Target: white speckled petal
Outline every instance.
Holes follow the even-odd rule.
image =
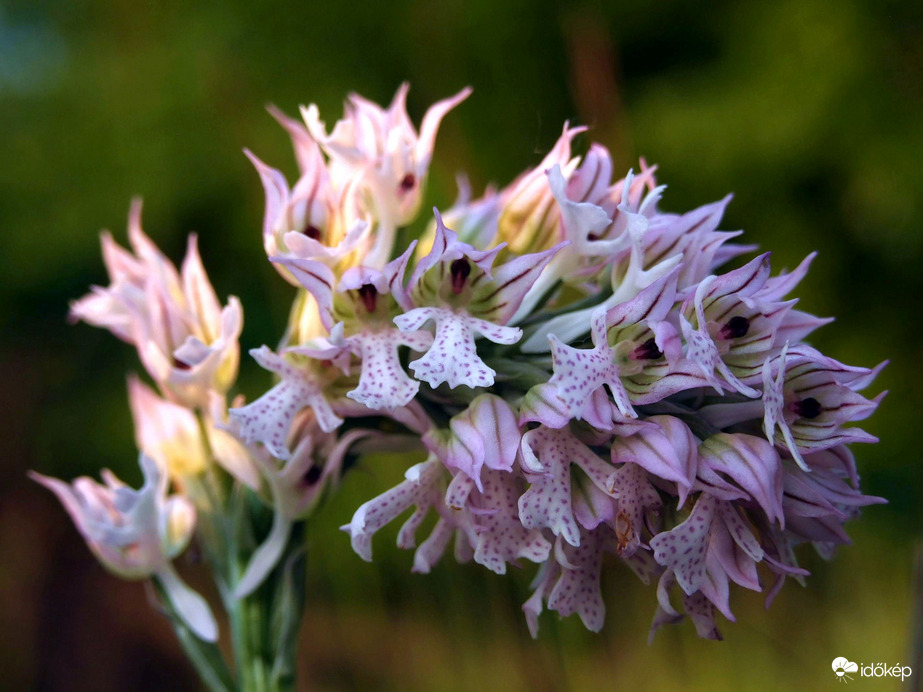
[[[495,371],[484,363],[476,353],[475,336],[480,334],[496,343],[514,344],[522,334],[520,329],[493,324],[462,313],[454,313],[444,308],[417,308],[394,318],[395,323],[403,332],[417,329],[429,319],[436,321],[436,333],[432,346],[422,357],[410,363],[410,367],[416,377],[435,387],[445,381],[452,389],[461,384],[470,387],[489,387],[494,383]]]
[[[523,456],[538,457],[541,471],[526,471],[526,477],[532,486],[518,499],[519,515],[523,525],[528,528],[549,528],[556,536],[561,536],[574,547],[580,544],[580,535],[572,507],[570,465],[571,457],[568,452],[566,439],[571,436],[569,432],[539,428],[525,433],[522,440]]]
[[[307,405],[313,408],[319,424],[324,431],[330,432],[342,423],[308,372],[289,363],[282,357],[274,353],[268,347],[252,350],[251,354],[261,366],[282,376],[282,381],[257,400],[243,407],[230,409],[229,414],[238,427],[238,434],[245,443],[262,442],[275,457],[285,460],[290,459],[291,453],[287,446],[287,440],[294,416]]]
[[[562,565],[562,572],[548,599],[548,608],[556,611],[564,617],[576,612],[588,630],[597,632],[602,628],[605,618],[605,608],[600,589],[600,581],[603,544],[598,531],[581,531],[579,547],[561,545],[569,565]]]
[[[663,532],[653,537],[650,542],[655,558],[659,564],[673,570],[678,583],[685,593],[691,595],[697,591],[705,577],[705,561],[709,530],[715,514],[717,502],[713,497],[702,494],[689,517],[682,523],[667,532]]]
[[[371,561],[372,555],[371,539],[375,532],[393,520],[411,506],[417,506],[419,510],[428,509],[439,501],[438,482],[444,471],[438,461],[432,459],[407,469],[406,480],[379,496],[363,504],[354,514],[350,524],[340,528],[350,534],[352,547],[356,553],[366,561]]]
[[[517,512],[517,498],[520,491],[514,474],[501,471],[485,470],[482,476],[484,491],[473,495],[469,504],[476,502],[481,510],[476,520],[477,539],[474,556],[475,561],[498,574],[506,573],[506,563],[522,558],[538,563],[546,561],[552,547],[539,530],[523,527]]]
[[[353,352],[361,358],[361,367],[359,385],[356,389],[347,393],[348,397],[374,410],[389,409],[406,405],[415,397],[420,385],[408,376],[401,365],[397,350],[400,345],[407,345],[415,349],[424,349],[430,340],[430,334],[423,332],[414,332],[410,334],[404,334],[394,329],[388,329],[377,332],[364,332],[348,338]]]

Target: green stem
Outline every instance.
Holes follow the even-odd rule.
[[[262,593],[262,588],[252,595],[240,600],[229,612],[234,630],[234,654],[238,669],[239,692],[266,692],[271,690],[267,674],[266,655],[263,645],[263,630],[264,632]]]
[[[240,496],[232,500],[231,514],[239,522],[230,533],[228,564],[230,568],[225,604],[230,619],[233,651],[237,672],[237,689],[241,692],[289,692],[295,689],[295,660],[298,628],[304,609],[304,521],[294,522],[288,542],[278,563],[262,584],[245,598],[237,599],[232,595],[252,556],[252,527],[261,507],[247,502],[247,498]]]

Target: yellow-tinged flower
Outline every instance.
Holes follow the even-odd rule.
[[[128,383],[130,404],[134,421],[136,441],[139,449],[157,462],[159,467],[165,471],[170,479],[182,486],[185,478],[197,475],[204,471],[208,464],[208,458],[198,419],[194,413],[186,408],[163,399],[136,377],[131,376]]]
[[[226,392],[236,379],[239,356],[238,338],[243,325],[243,314],[238,298],[231,296],[226,307],[221,307],[202,265],[195,235],[190,235],[186,257],[179,273],[141,229],[141,203],[136,198],[131,205],[128,234],[134,255],[118,246],[107,232],[102,235],[103,254],[111,282],[108,288],[94,287],[89,295],[71,305],[71,318],[107,328],[120,338],[136,346],[142,363],[166,396],[186,406],[205,407],[209,390]]]

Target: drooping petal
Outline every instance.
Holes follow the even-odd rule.
[[[371,561],[372,555],[371,541],[373,534],[413,505],[421,509],[430,507],[439,501],[438,482],[443,473],[441,465],[434,458],[409,468],[405,475],[406,480],[378,497],[363,504],[354,514],[350,524],[340,527],[350,535],[352,548],[364,561]]]
[[[650,539],[650,544],[657,562],[675,573],[677,582],[687,595],[692,595],[698,590],[705,578],[705,561],[709,530],[716,511],[717,501],[704,493],[699,498],[691,514],[686,520],[669,531],[660,533]]]
[[[291,531],[292,522],[281,510],[276,509],[273,516],[273,522],[270,532],[264,541],[256,550],[251,557],[246,569],[234,588],[234,597],[238,599],[245,598],[260,586],[278,562],[284,550]]]
[[[602,561],[602,541],[598,531],[581,531],[578,547],[561,545],[568,564],[562,566],[561,574],[548,598],[548,608],[557,611],[563,618],[576,612],[587,629],[594,632],[600,631],[605,621],[605,608],[600,589],[600,580]]]
[[[208,642],[215,642],[218,638],[218,626],[210,607],[202,596],[190,588],[179,576],[171,564],[167,563],[155,573],[172,606],[185,625],[199,638]]]

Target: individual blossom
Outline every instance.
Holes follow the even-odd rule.
[[[553,334],[566,343],[577,339],[587,333],[593,313],[597,310],[612,308],[637,296],[642,290],[673,271],[683,258],[680,254],[660,256],[651,262],[645,252],[645,245],[651,219],[657,215],[656,206],[663,188],[654,188],[641,197],[636,191],[646,189],[647,185],[635,186],[631,170],[625,180],[612,187],[621,194],[621,202],[616,205],[611,215],[603,208],[590,202],[577,203],[562,194],[561,181],[556,171],[549,172],[549,182],[553,187],[565,221],[564,236],[572,249],[564,255],[559,266],[543,274],[524,299],[513,321],[519,323],[557,281],[570,281],[607,266],[609,295],[604,294],[605,287],[584,282],[585,290],[602,296],[592,306],[564,311],[539,325],[521,347],[524,353],[543,353],[549,349],[548,335]],[[600,265],[600,254],[605,261]]]
[[[431,457],[425,461],[409,468],[405,474],[405,480],[382,495],[363,504],[354,514],[350,523],[340,528],[350,535],[353,550],[366,561],[371,561],[372,553],[371,541],[373,534],[412,506],[417,509],[402,526],[398,536],[398,545],[402,547],[412,547],[414,533],[431,508],[440,505],[444,491],[444,469],[435,458]]]
[[[352,187],[339,192],[332,188],[323,157],[317,144],[311,140],[303,146],[308,150],[302,157],[307,168],[291,189],[282,173],[264,163],[249,151],[245,152],[258,171],[266,194],[263,234],[264,249],[269,258],[293,256],[308,259],[315,259],[332,266],[347,260],[351,253],[362,254],[369,226],[358,207]],[[297,286],[298,282],[283,264],[273,263],[285,280]]]
[[[229,413],[235,432],[245,444],[262,443],[271,454],[278,459],[287,460],[292,456],[288,441],[292,423],[299,411],[307,407],[312,409],[318,425],[322,430],[329,432],[338,427],[343,421],[334,411],[326,386],[331,377],[336,378],[338,374],[313,367],[313,361],[308,357],[295,353],[277,354],[264,346],[249,353],[262,367],[279,375],[280,381],[264,395],[249,404],[230,409]]]
[[[854,442],[877,442],[876,438],[857,428],[843,426],[847,423],[865,419],[874,412],[880,399],[868,400],[856,391],[868,385],[878,371],[846,366],[808,347],[801,346],[789,350],[786,346],[776,359],[767,358],[763,366],[763,400],[764,404],[763,427],[768,440],[786,448],[802,470],[810,470],[803,455]]]
[[[182,406],[163,399],[136,377],[130,377],[128,384],[130,405],[134,422],[137,447],[158,463],[159,468],[163,469],[168,478],[182,487],[185,481],[202,473],[210,462],[203,438],[200,423],[194,412]]]
[[[414,249],[413,243],[403,254],[379,270],[363,266],[353,267],[346,271],[335,288],[332,274],[323,272],[323,267],[315,262],[296,259],[277,259],[291,268],[293,273],[316,300],[322,325],[331,331],[327,337],[321,336],[289,349],[294,352],[332,362],[346,374],[351,373],[350,355],[358,357],[360,368],[358,386],[345,395],[370,409],[391,412],[410,403],[419,389],[419,383],[406,374],[399,360],[398,350],[402,345],[421,351],[432,343],[432,336],[426,332],[410,329],[408,334],[394,327],[393,317],[401,311],[400,303],[407,303],[402,283],[406,265]]]
[[[406,312],[395,317],[394,322],[403,333],[414,333],[431,320],[437,325],[432,347],[421,357],[409,364],[416,377],[434,388],[445,381],[451,389],[461,384],[471,388],[492,386],[496,372],[477,355],[475,340],[480,335],[493,343],[509,345],[519,340],[522,330],[505,325],[515,312],[523,296],[558,248],[515,258],[495,268],[494,263],[500,248],[482,252],[459,241],[455,233],[446,227],[437,211],[437,229],[432,251],[416,265],[402,306]]]
[[[571,156],[571,148],[574,138],[587,129],[583,127],[571,128],[565,123],[562,134],[540,164],[515,180],[501,193],[502,209],[498,222],[498,235],[500,240],[507,243],[510,251],[518,254],[546,250],[558,244],[560,218],[555,207],[555,201],[545,173],[557,164],[567,177],[578,165],[578,159]]]
[[[564,617],[577,613],[586,628],[594,632],[600,631],[604,623],[606,610],[600,587],[603,553],[611,551],[612,531],[588,531],[581,529],[579,543],[576,547],[559,539],[555,547],[554,556],[543,564],[532,586],[536,590],[523,606],[530,632],[535,639],[538,632],[538,618],[543,608],[543,602],[547,602],[547,607]]]
[[[198,251],[196,237],[191,234],[181,272],[161,253],[141,229],[141,201],[134,200],[129,217],[129,238],[134,255],[116,245],[107,233],[102,236],[103,254],[111,280],[109,288],[95,287],[92,293],[71,305],[71,318],[107,328],[117,336],[135,345],[147,371],[165,394],[182,405],[205,407],[209,390],[226,392],[236,378],[239,355],[238,343],[243,317],[239,301],[233,296],[222,309],[206,275]]]
[[[574,514],[573,506],[572,469],[576,466],[598,488],[607,495],[614,495],[613,485],[616,469],[605,460],[601,459],[567,429],[556,430],[542,427],[524,433],[522,441],[522,465],[529,488],[519,497],[518,504],[520,520],[525,528],[546,528],[573,546],[580,546],[579,526]]]
[[[551,346],[554,373],[547,383],[538,386],[527,394],[522,408],[531,414],[527,419],[541,421],[553,427],[561,427],[569,418],[584,419],[599,428],[611,429],[613,416],[637,418],[632,402],[650,403],[682,390],[704,385],[703,378],[680,362],[681,346],[676,330],[667,319],[675,300],[676,270],[641,291],[637,296],[606,311],[604,307],[595,309],[592,319],[592,349],[575,348],[564,343],[553,333],[548,336]],[[610,393],[618,412],[607,412],[609,397]]]
[[[286,348],[278,354],[265,347],[250,352],[263,367],[278,374],[281,380],[273,389],[248,405],[231,409],[230,416],[236,422],[240,436],[247,443],[262,442],[276,459],[288,460],[292,454],[287,444],[293,419],[304,407],[311,407],[321,429],[329,433],[344,421],[334,408],[344,396],[370,409],[390,412],[411,403],[420,385],[405,373],[399,360],[398,349],[401,345],[424,350],[432,340],[427,332],[404,333],[393,326],[392,317],[398,310],[395,294],[402,295],[401,277],[413,247],[388,265],[382,271],[356,266],[345,273],[336,291],[330,268],[314,260],[279,258],[313,296],[319,311],[320,323],[329,333]],[[360,371],[357,383],[352,376],[352,356],[358,358]],[[347,381],[353,388],[343,387]]]
[[[493,394],[484,394],[475,398],[466,409],[449,420],[449,429],[444,431],[433,428],[423,439],[424,444],[449,468],[459,470],[475,482],[479,490],[483,490],[481,472],[483,467],[510,472],[515,461],[521,436],[515,412],[505,400]]]
[[[439,126],[443,117],[470,94],[470,87],[449,98],[436,103],[426,112],[418,133],[406,112],[406,97],[410,86],[402,84],[387,110],[353,93],[345,105],[345,115],[328,134],[315,105],[302,110],[308,130],[330,159],[330,173],[335,186],[342,188],[350,181],[358,181],[371,201],[371,211],[377,222],[374,244],[363,262],[369,267],[382,268],[391,254],[396,229],[409,223],[418,213]]]
[[[525,526],[519,516],[518,498],[524,493],[523,480],[518,474],[501,471],[485,470],[482,475],[482,491],[468,477],[460,474],[455,477],[446,494],[446,504],[456,511],[455,522],[463,526],[468,543],[473,547],[473,560],[497,574],[505,574],[508,564],[518,566],[521,559],[543,564],[548,558],[552,545],[540,529]]]
[[[62,481],[35,473],[30,474],[32,478],[52,491],[62,503],[91,550],[105,567],[118,576],[128,579],[156,578],[163,587],[170,602],[185,625],[198,637],[207,641],[216,641],[218,632],[217,624],[206,601],[185,584],[173,568],[172,561],[189,543],[195,524],[195,508],[185,497],[177,495],[167,496],[167,477],[152,458],[142,454],[139,462],[144,475],[144,483],[139,490],[130,489],[106,469],[102,473],[104,485],[85,477],[79,478],[70,485]]]
[[[796,300],[783,301],[782,297],[791,291],[806,272],[813,256],[806,259],[795,272],[771,279],[769,275],[769,253],[756,258],[743,267],[720,276],[711,275],[702,280],[683,304],[680,320],[689,359],[695,363],[717,391],[727,386],[748,397],[760,396],[753,385],[758,383],[763,362],[780,351],[786,340],[799,340],[828,321],[792,310]]]

